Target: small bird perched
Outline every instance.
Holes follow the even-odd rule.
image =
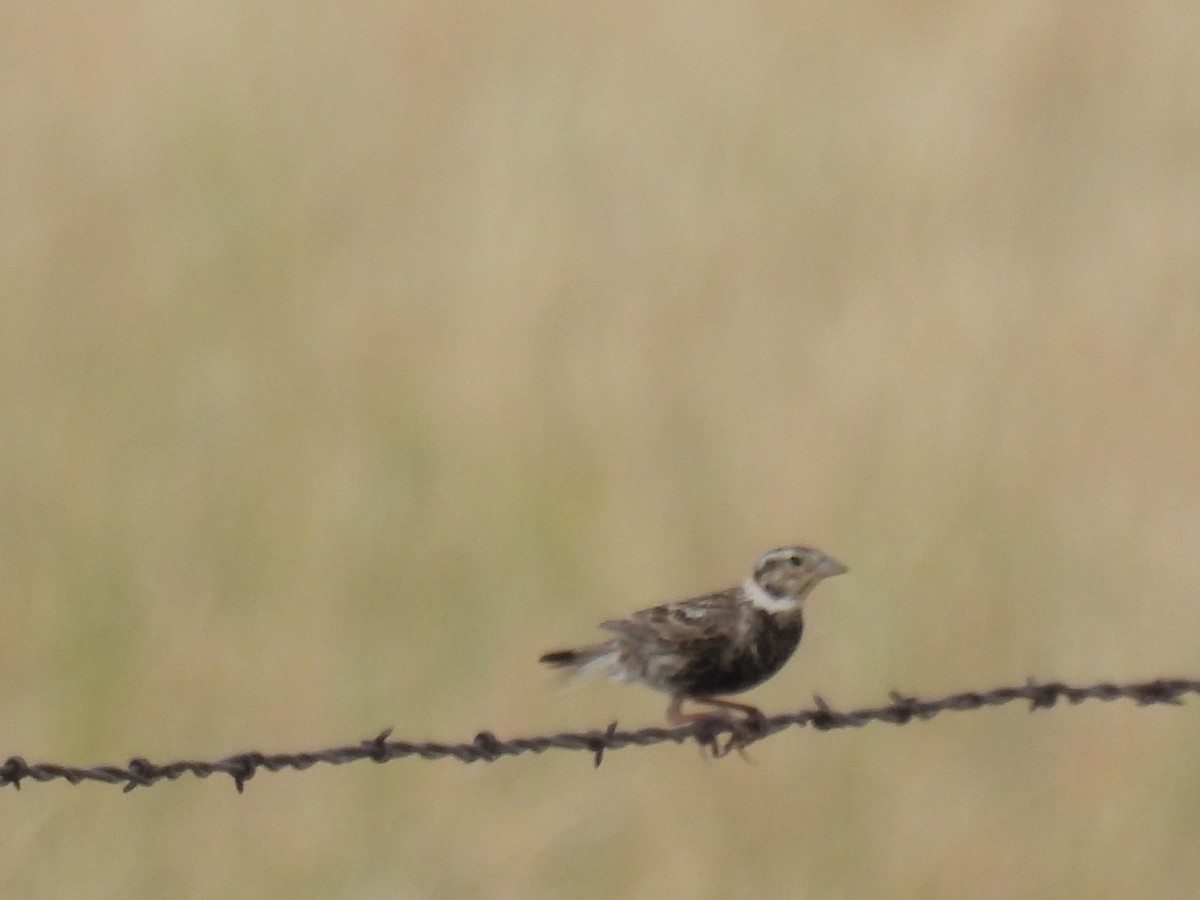
[[[639,681],[670,696],[666,717],[676,725],[705,717],[682,713],[683,700],[742,712],[748,719],[762,720],[762,713],[755,707],[717,698],[721,695],[736,694],[759,685],[779,671],[798,646],[803,632],[803,607],[806,597],[821,580],[847,572],[845,565],[817,549],[798,545],[769,550],[757,561],[752,576],[736,587],[639,611],[623,619],[604,621],[600,627],[614,635],[609,640],[589,646],[545,653],[539,662],[583,674],[600,672],[622,681]]]

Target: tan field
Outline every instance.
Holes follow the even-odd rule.
[[[762,550],[785,543],[815,543],[851,567],[812,596],[802,649],[778,677],[744,698],[774,713],[810,706],[818,693],[839,709],[1047,678],[1082,684],[1200,673],[1200,13],[1182,4],[349,4],[45,4],[16,0],[0,11],[0,760],[118,764],[352,744],[392,725],[398,738],[452,740],[663,723],[664,696],[604,681],[567,686],[535,661],[544,650],[593,639],[602,618],[739,581]],[[789,730],[725,760],[674,744],[612,752],[597,770],[586,753],[551,753],[470,766],[413,759],[257,775],[240,797],[226,778],[182,779],[127,794],[104,784],[31,783],[0,791],[0,897],[619,898],[1184,898],[1200,884],[1200,697],[1178,707],[1096,703],[1029,714],[1021,705],[839,732]]]

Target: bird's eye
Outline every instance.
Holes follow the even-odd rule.
[[[789,557],[789,561],[791,565],[798,567],[802,565],[803,561],[799,554],[793,554]]]

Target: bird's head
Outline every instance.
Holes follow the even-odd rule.
[[[755,566],[752,582],[765,596],[760,596],[755,599],[756,604],[774,612],[793,607],[798,607],[810,591],[823,579],[845,573],[847,568],[834,558],[815,548],[800,546],[789,546],[770,550],[759,559]]]

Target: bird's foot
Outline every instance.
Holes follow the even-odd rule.
[[[767,734],[767,720],[762,711],[753,706],[708,697],[692,698],[695,702],[712,707],[717,707],[719,711],[703,713],[681,713],[679,701],[673,701],[668,710],[668,718],[675,724],[691,724],[696,726],[695,737],[699,745],[710,752],[714,758],[720,758],[735,750],[745,761],[751,761],[745,751],[748,746]],[[730,734],[723,746],[718,737],[724,733]]]

